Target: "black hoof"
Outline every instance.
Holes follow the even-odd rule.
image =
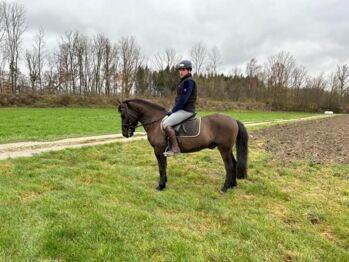
[[[165,189],[166,186],[164,185],[160,185],[155,189],[158,191],[163,191],[161,190]]]
[[[220,193],[224,194],[225,193],[227,192],[228,188],[224,186],[220,189]]]
[[[233,189],[237,186],[235,185],[232,185],[228,186],[223,186],[220,190],[221,193],[223,194],[227,192],[229,188]]]

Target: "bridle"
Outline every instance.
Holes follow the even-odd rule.
[[[123,106],[125,110],[125,114],[126,122],[125,124],[122,124],[122,128],[127,130],[129,137],[131,133],[135,131],[136,128],[141,126],[145,127],[146,126],[157,122],[163,119],[163,115],[161,118],[145,123],[140,122],[138,119],[138,115],[136,115],[131,111],[133,110],[129,110],[127,103],[123,103]],[[137,121],[132,121],[132,118]],[[137,124],[139,121],[140,123],[141,124]],[[135,122],[137,123],[135,124],[134,124]]]

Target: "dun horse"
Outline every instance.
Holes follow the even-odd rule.
[[[226,173],[225,181],[221,191],[225,192],[230,188],[234,188],[237,184],[236,178],[242,179],[247,177],[248,138],[248,134],[243,124],[239,121],[225,115],[215,114],[201,118],[201,131],[199,135],[195,137],[181,137],[179,145],[182,153],[186,153],[198,151],[207,148],[213,149],[217,147],[224,162]],[[167,142],[160,126],[161,120],[165,117],[167,112],[163,107],[141,99],[132,99],[121,102],[118,109],[121,114],[122,124],[122,133],[124,137],[132,137],[139,121],[144,128],[147,134],[148,140],[154,150],[158,163],[160,178],[159,184],[157,190],[162,190],[166,187],[167,177],[167,159],[163,154],[167,146]],[[233,147],[236,143],[237,153],[237,162],[233,154]]]

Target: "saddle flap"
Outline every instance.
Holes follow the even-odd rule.
[[[199,135],[200,134],[201,124],[201,118],[199,119],[195,118],[195,116],[192,117],[179,124],[174,127],[175,132],[176,130],[176,135],[179,137],[195,137]]]

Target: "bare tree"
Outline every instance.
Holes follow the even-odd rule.
[[[295,60],[293,56],[288,52],[284,51],[281,52],[275,55],[270,56],[266,65],[267,70],[268,72],[269,80],[274,86],[281,87],[288,87],[291,74],[295,66]]]
[[[291,74],[294,68],[296,63],[294,57],[288,52],[283,51],[275,55],[269,57],[265,67],[267,74],[268,95],[272,101],[272,105],[277,109],[284,109],[280,108],[287,103],[288,97],[287,99],[288,88],[290,84]]]
[[[56,61],[54,52],[46,56],[46,69],[43,73],[43,77],[44,81],[45,82],[48,89],[56,92],[57,91],[61,91],[56,89],[60,86],[58,86],[58,72],[55,67],[59,68],[59,63]]]
[[[167,67],[170,68],[175,67],[181,58],[177,55],[175,49],[173,48],[166,48],[164,51],[159,53],[154,56],[154,64],[157,70],[163,70]]]
[[[102,67],[103,59],[105,44],[105,39],[104,35],[100,34],[98,34],[94,39],[93,50],[94,64],[93,68],[94,76],[94,87],[95,85],[94,91],[96,94],[100,94],[102,90],[102,76],[101,78],[102,73],[101,71]]]
[[[117,70],[117,64],[116,66],[115,61],[117,61],[116,56],[118,55],[116,46],[113,46],[108,38],[106,38],[104,44],[104,60],[103,69],[105,85],[105,94],[109,96],[112,92],[112,86],[113,76],[115,73],[116,68]]]
[[[42,85],[42,73],[44,61],[46,54],[46,53],[44,49],[44,34],[42,29],[40,29],[38,34],[35,37],[34,43],[33,47],[31,51],[27,50],[26,51],[25,56],[25,60],[29,73],[29,77],[31,84],[33,93],[35,91],[39,83],[39,87],[41,91]]]
[[[35,59],[37,60],[38,78],[39,89],[41,90],[42,88],[42,73],[46,58],[47,54],[45,45],[44,36],[44,31],[41,27],[39,30],[39,31],[35,37],[34,48],[36,51],[37,58]]]
[[[261,65],[259,65],[257,59],[253,58],[247,63],[245,73],[246,71],[246,76],[250,77],[251,78],[258,77],[261,72]]]
[[[248,63],[246,66],[246,73],[248,84],[247,92],[247,96],[252,98],[257,99],[258,94],[258,90],[259,78],[261,78],[261,68],[262,70],[261,64],[260,66],[255,58],[252,58]]]
[[[307,86],[312,89],[318,90],[322,90],[322,91],[326,89],[327,85],[327,81],[325,77],[324,73],[321,73],[314,77],[309,77],[307,80]]]
[[[72,60],[73,60],[72,56],[73,52],[72,48],[73,44],[73,34],[70,30],[64,34],[66,35],[61,37],[61,42],[59,45],[59,49],[57,54],[58,58],[58,63],[59,63],[58,67],[59,77],[59,87],[60,89],[62,85],[62,89],[69,93],[71,90],[72,84],[72,79],[74,79],[73,75],[74,71]]]
[[[4,14],[5,10],[4,12],[5,4],[1,2],[0,3],[0,42],[1,44],[5,34],[4,15],[6,14]]]
[[[201,74],[203,69],[206,62],[207,56],[207,49],[204,45],[200,43],[196,43],[192,48],[190,51],[190,55],[193,63],[194,68],[194,72],[197,74]]]
[[[237,66],[236,66],[234,67],[233,67],[231,73],[233,78],[238,78],[242,77],[243,74],[241,68]]]
[[[84,45],[85,45],[84,59],[84,63],[83,68],[84,66],[84,73],[83,71],[84,77],[85,92],[89,92],[92,91],[93,76],[94,60],[93,56],[94,52],[94,48],[90,40],[86,38],[85,41]]]
[[[120,39],[119,44],[121,64],[122,89],[122,94],[129,97],[134,82],[135,76],[137,69],[141,62],[140,49],[136,42],[134,37],[124,37]]]
[[[0,5],[0,92],[3,92],[3,86],[5,71],[5,65],[6,57],[3,46],[4,44],[5,29],[4,24],[4,9],[3,11],[4,6],[1,2]]]
[[[87,88],[87,83],[84,72],[84,64],[85,66],[84,60],[86,57],[85,52],[86,54],[87,48],[87,39],[88,38],[83,35],[81,35],[77,30],[74,34],[74,42],[73,40],[74,46],[73,44],[74,51],[74,55],[75,57],[77,70],[78,78],[79,93],[81,96],[83,92],[84,93]]]
[[[339,66],[338,64],[336,72],[336,76],[338,80],[338,89],[340,96],[342,96],[343,97],[346,92],[349,91],[349,69],[348,65],[344,64],[345,65]]]
[[[294,90],[294,93],[295,99],[298,99],[300,94],[300,89],[304,87],[306,84],[307,76],[307,72],[305,67],[303,66],[296,66],[291,73],[290,87]]]
[[[29,78],[31,83],[32,91],[33,92],[35,92],[36,84],[39,78],[39,64],[37,60],[37,56],[38,58],[36,51],[38,50],[33,49],[33,51],[26,50],[25,59],[26,57],[26,64],[28,68],[29,74]]]
[[[22,35],[26,29],[25,18],[25,10],[23,6],[16,3],[12,3],[2,2],[2,18],[4,23],[5,37],[5,47],[8,54],[8,58],[10,75],[11,84],[13,93],[16,93],[18,75],[19,73],[18,62],[20,54],[20,48]]]
[[[209,73],[213,73],[215,75],[217,74],[219,66],[220,66],[221,62],[221,55],[217,47],[215,46],[213,47],[212,47],[208,53],[208,59],[207,70]]]

